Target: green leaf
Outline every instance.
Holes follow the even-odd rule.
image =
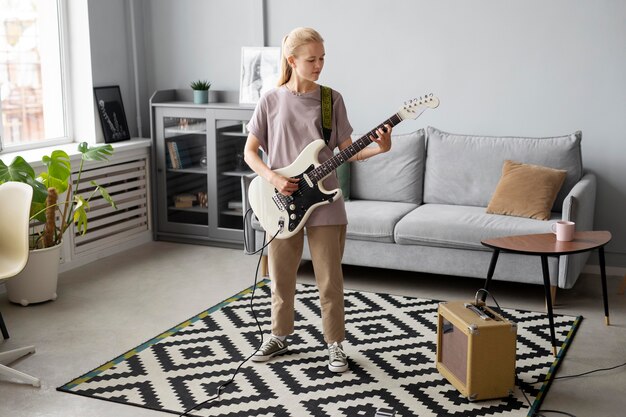
[[[92,161],[108,161],[109,157],[113,154],[113,147],[109,144],[105,145],[97,146],[90,148],[86,142],[79,143],[78,149],[82,156],[83,160]]]
[[[43,156],[42,161],[48,170],[44,172],[37,178],[48,188],[52,187],[56,188],[59,195],[66,191],[68,187],[69,180],[71,173],[71,164],[69,156],[66,152],[59,150],[54,150],[50,156]]]
[[[33,189],[33,194],[31,203],[30,216],[37,214],[36,219],[43,222],[45,221],[45,213],[44,209],[48,193],[46,186],[42,183],[33,179],[29,178],[27,182]]]
[[[89,210],[89,205],[83,197],[79,195],[74,197],[74,208],[73,219],[77,227],[77,231],[83,235],[87,232],[88,225],[87,210]]]
[[[33,193],[30,214],[32,216],[45,208],[45,203],[47,196],[47,187],[42,183],[35,179],[35,172],[31,165],[21,156],[16,156],[9,166],[0,160],[0,184],[5,182],[12,181],[25,183],[29,185],[33,188]],[[45,215],[42,211],[36,218],[39,220],[45,220]]]
[[[28,178],[35,179],[35,174],[34,170],[28,162],[21,156],[16,156],[8,167],[4,162],[0,160],[0,183],[9,182],[7,181],[27,182]]]
[[[39,175],[38,179],[46,189],[49,188],[55,188],[59,196],[63,193],[68,189],[69,183],[68,179],[62,180],[51,175],[47,172],[43,172]]]
[[[202,91],[211,89],[210,88],[212,83],[206,80],[197,80],[190,83],[190,87],[194,90],[202,90]]]
[[[109,195],[108,191],[104,188],[98,185],[95,181],[91,181],[91,184],[96,187],[102,197],[115,209],[117,209],[117,207],[111,196]]]

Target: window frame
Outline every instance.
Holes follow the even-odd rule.
[[[68,0],[55,0],[57,4],[57,23],[59,34],[59,61],[62,87],[61,90],[61,101],[63,108],[63,120],[65,136],[49,138],[44,138],[40,141],[7,145],[2,139],[4,132],[2,122],[2,110],[0,106],[0,153],[12,153],[26,150],[50,147],[56,146],[73,142],[72,136],[71,103],[70,69],[69,46],[70,45],[68,36],[69,30],[69,23]]]

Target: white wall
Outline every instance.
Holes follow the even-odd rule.
[[[596,210],[595,228],[611,230],[614,239],[608,246],[607,263],[626,267],[626,222],[622,218],[626,203],[626,47],[626,2],[607,0],[589,2],[584,0],[522,1],[481,0],[469,2],[454,0],[432,2],[424,0],[396,0],[385,2],[373,0],[345,1],[320,0],[310,9],[292,7],[289,0],[267,0],[267,42],[269,46],[279,45],[281,37],[294,26],[311,26],[317,28],[326,40],[327,59],[322,82],[334,87],[344,94],[352,122],[357,131],[365,132],[389,115],[404,99],[431,91],[441,99],[441,107],[425,114],[418,121],[399,126],[398,132],[431,125],[450,132],[486,135],[545,136],[565,134],[578,130],[583,132],[583,163],[587,169],[597,174],[599,183]]]
[[[145,0],[144,5],[145,31],[150,34],[146,38],[146,56],[147,64],[146,73],[151,91],[163,89],[188,89],[190,82],[201,78],[213,82],[212,89],[223,90],[238,90],[241,46],[262,46],[263,42],[262,23],[263,23],[262,2],[255,0],[213,0],[209,1],[195,0]]]
[[[614,239],[607,248],[607,262],[614,266],[626,266],[626,223],[622,219],[626,198],[626,67],[626,2],[607,0],[504,1],[500,0],[442,0],[435,2],[424,0],[321,0],[311,3],[277,0],[215,0],[118,0],[142,2],[142,33],[145,49],[141,51],[147,83],[140,105],[145,107],[152,92],[157,89],[186,88],[194,78],[209,78],[217,90],[237,90],[239,85],[239,59],[241,46],[279,46],[283,35],[295,26],[313,26],[326,38],[327,61],[321,81],[343,93],[355,131],[365,132],[392,114],[408,98],[431,92],[441,99],[441,107],[398,127],[397,131],[408,131],[429,125],[451,132],[486,135],[543,136],[566,134],[578,130],[583,132],[583,161],[586,168],[598,175],[599,185],[596,212],[596,228],[611,230]]]
[[[128,19],[128,0],[109,0],[105,1],[91,0],[89,4],[89,25],[91,45],[91,57],[93,84],[96,87],[100,86],[119,85],[126,117],[131,135],[137,136],[137,113],[131,51],[132,47],[132,40]],[[101,135],[101,131],[97,132]]]

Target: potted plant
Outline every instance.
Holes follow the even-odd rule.
[[[107,161],[113,152],[113,147],[109,145],[90,147],[84,142],[77,147],[82,157],[73,189],[71,163],[69,155],[61,150],[56,150],[42,158],[44,169],[36,178],[34,168],[21,156],[16,156],[9,166],[0,161],[0,183],[8,181],[16,181],[29,184],[33,189],[33,196],[30,211],[31,221],[44,223],[42,228],[31,227],[29,261],[22,272],[7,282],[7,292],[9,300],[25,305],[32,303],[56,299],[59,259],[63,236],[71,225],[75,224],[79,233],[86,234],[88,227],[87,213],[90,200],[98,194],[116,209],[115,203],[105,189],[91,180],[93,187],[86,198],[78,192],[85,161]],[[65,199],[58,199],[65,193]]]
[[[208,103],[208,93],[212,83],[205,80],[196,80],[191,83],[190,86],[192,88],[194,96],[194,103],[201,104]]]

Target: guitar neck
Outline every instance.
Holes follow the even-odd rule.
[[[346,162],[360,151],[372,143],[372,140],[370,136],[377,136],[377,130],[385,125],[389,125],[393,127],[400,123],[403,119],[396,113],[388,119],[354,142],[349,146],[320,165],[313,170],[309,172],[308,176],[312,181],[317,182],[329,174],[341,165]]]

